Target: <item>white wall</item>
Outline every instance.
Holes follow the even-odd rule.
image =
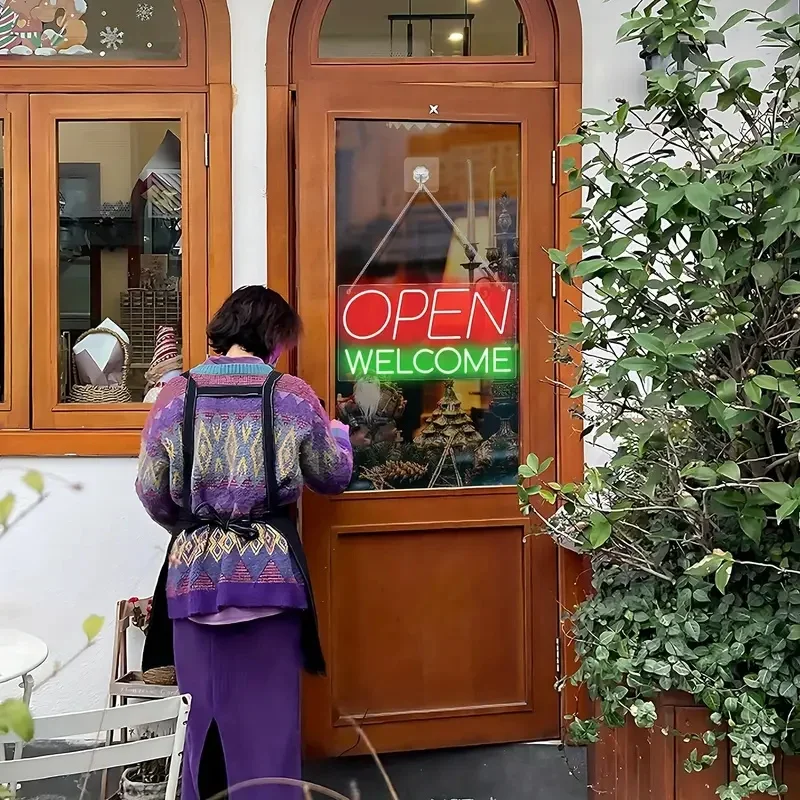
[[[132,459],[83,459],[35,460],[36,467],[84,484],[85,490],[76,494],[57,488],[50,499],[0,541],[0,625],[13,625],[43,637],[51,647],[51,661],[41,672],[45,676],[55,662],[69,659],[82,645],[81,621],[90,613],[105,615],[110,622],[117,599],[148,594],[157,575],[166,542],[164,535],[143,515],[133,492],[135,465]],[[234,284],[239,285],[263,281],[266,245],[265,84],[265,32],[272,0],[228,0],[232,22],[233,80],[237,96],[233,124],[234,250]],[[582,0],[584,39],[584,106],[607,107],[620,95],[634,102],[642,97],[641,65],[635,45],[613,46],[620,13],[633,5],[632,0]],[[35,710],[48,713],[102,706],[110,669],[111,636],[108,626],[98,642],[34,695]],[[730,35],[739,58],[752,57],[757,40],[753,29]],[[28,465],[25,461],[4,459],[0,471],[0,496],[9,488],[15,475],[5,467]],[[722,18],[745,4],[745,0],[722,0],[719,13]],[[767,0],[757,0],[754,5],[766,8]],[[759,55],[766,62],[771,51]]]

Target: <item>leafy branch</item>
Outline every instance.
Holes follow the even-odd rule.
[[[568,331],[554,335],[555,360],[576,366],[577,383],[567,388],[586,438],[610,449],[607,464],[586,469],[582,481],[563,485],[546,479],[549,462],[534,454],[519,468],[519,508],[560,544],[591,557],[595,594],[573,612],[571,629],[580,663],[571,680],[585,684],[601,708],[598,720],[573,720],[573,732],[592,740],[603,725],[655,725],[655,694],[680,689],[705,704],[729,741],[736,777],[718,793],[726,800],[782,791],[774,776],[775,751],[800,752],[800,725],[793,710],[800,698],[800,233],[800,15],[777,17],[786,0],[778,0],[765,12],[742,9],[717,27],[714,6],[701,0],[652,0],[624,14],[619,40],[639,42],[643,53],[663,61],[648,72],[646,101],[637,106],[620,97],[611,111],[584,109],[582,124],[560,144],[581,147],[584,161],[564,160],[570,191],[584,194],[569,247],[548,252],[561,279],[591,299]],[[759,28],[765,46],[779,50],[772,70],[756,59],[733,61],[725,50],[725,33],[742,24]],[[702,739],[709,751],[686,762],[690,771],[714,763],[719,727]],[[650,144],[626,155],[626,140],[644,133]]]
[[[2,468],[2,471],[21,472],[20,482],[28,491],[33,493],[34,499],[23,506],[19,505],[17,493],[9,490],[0,499],[0,540],[45,501],[49,496],[45,475],[37,470],[16,470],[12,468]],[[28,706],[20,699],[11,698],[0,703],[0,736],[12,732],[25,741],[30,741],[34,734],[34,724]],[[38,683],[37,688],[43,686],[70,664],[78,659],[94,642],[101,632],[105,619],[96,615],[90,615],[84,622],[82,627],[86,640],[83,646],[63,664],[56,664],[50,674]],[[73,491],[80,491],[83,486],[63,480],[59,476],[47,475],[50,480]],[[0,798],[4,793],[3,787],[0,786]]]

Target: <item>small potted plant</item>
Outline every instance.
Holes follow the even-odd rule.
[[[169,757],[142,762],[128,768],[122,774],[120,786],[120,795],[123,800],[165,800],[169,770]],[[141,734],[141,739],[152,738],[156,734],[152,731],[147,731]]]

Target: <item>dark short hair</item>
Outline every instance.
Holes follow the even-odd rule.
[[[277,292],[262,286],[247,286],[237,290],[226,300],[208,325],[207,334],[210,347],[214,352],[223,355],[236,345],[266,362],[280,348],[286,348],[295,345],[302,331],[302,323],[297,313]]]

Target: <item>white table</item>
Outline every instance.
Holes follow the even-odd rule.
[[[48,656],[48,649],[46,644],[36,637],[26,633],[12,629],[0,628],[0,685],[21,677],[24,703],[29,706],[34,683],[31,673],[45,662]],[[22,745],[18,744],[15,748],[15,758],[20,758],[22,750]],[[2,747],[0,744],[0,761],[3,757]]]

